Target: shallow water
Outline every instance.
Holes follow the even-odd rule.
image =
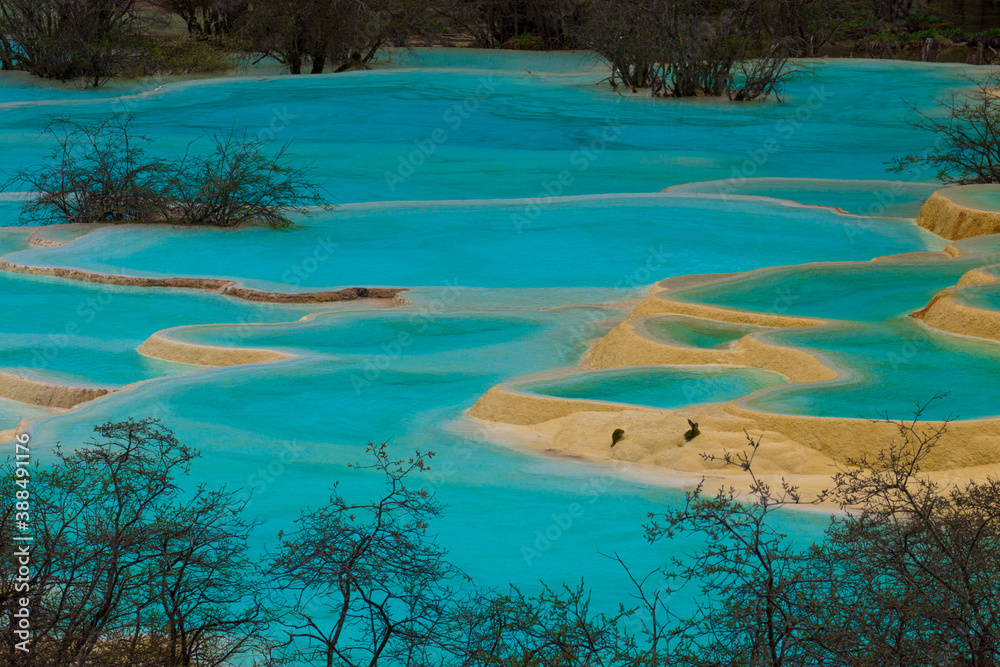
[[[704,349],[715,349],[729,347],[731,343],[754,332],[765,330],[764,327],[702,319],[691,317],[666,315],[647,319],[642,324],[643,329],[653,337],[669,343]]]
[[[963,288],[958,292],[958,298],[963,301],[975,307],[993,310],[1000,310],[1000,283],[971,286]],[[993,267],[993,273],[1000,267]]]
[[[875,322],[905,315],[924,307],[936,293],[955,284],[966,271],[992,261],[982,258],[937,261],[875,262],[813,265],[806,269],[795,267],[767,270],[679,292],[674,296],[682,300],[781,315]]]
[[[988,211],[1000,211],[1000,186],[994,185],[969,185],[949,189],[946,196],[959,205],[970,208]]]
[[[886,413],[890,419],[912,418],[916,407],[943,393],[948,395],[930,405],[924,416],[927,420],[954,419],[972,419],[997,415],[1000,410],[1000,344],[955,336],[933,330],[909,317],[879,323],[849,324],[788,330],[770,333],[766,337],[779,342],[817,351],[844,371],[845,377],[837,381],[812,385],[792,385],[763,392],[746,403],[753,408],[774,412],[821,416],[875,419]]]
[[[729,401],[762,389],[783,383],[784,379],[778,374],[753,368],[695,367],[672,367],[668,368],[640,367],[635,369],[595,371],[575,374],[560,378],[517,384],[517,390],[553,397],[623,403],[659,408],[672,409],[697,404]]]
[[[7,399],[0,398],[0,428],[6,429],[16,427],[21,420],[46,415],[56,411],[34,405],[27,404]]]
[[[870,61],[809,61],[789,83],[785,103],[741,105],[709,100],[670,102],[617,94],[596,82],[604,75],[587,55],[419,51],[396,54],[369,72],[313,77],[254,76],[175,83],[124,97],[16,82],[0,76],[0,153],[4,169],[38,163],[48,148],[36,138],[50,113],[85,120],[129,110],[163,155],[181,150],[208,131],[235,128],[290,146],[297,164],[312,163],[333,204],[393,203],[345,206],[316,215],[291,232],[108,228],[58,248],[26,249],[26,230],[0,232],[0,250],[19,261],[129,274],[220,276],[291,291],[359,284],[407,287],[411,308],[337,311],[297,324],[311,309],[253,304],[206,293],[103,286],[10,274],[0,277],[0,337],[0,367],[92,384],[142,383],[68,413],[38,419],[30,426],[36,453],[45,462],[54,443],[83,443],[92,425],[114,417],[157,415],[205,454],[194,468],[199,481],[255,488],[251,509],[265,521],[257,543],[272,539],[302,507],[323,502],[335,480],[348,496],[369,494],[380,481],[346,466],[361,459],[365,442],[389,440],[395,453],[434,449],[437,468],[426,481],[450,507],[437,529],[458,563],[487,586],[587,579],[603,609],[620,603],[627,580],[601,553],[626,553],[638,572],[664,563],[686,545],[645,545],[640,527],[649,512],[681,500],[680,492],[641,481],[641,473],[544,458],[497,444],[504,434],[461,416],[491,386],[533,374],[575,369],[591,341],[624,318],[630,307],[600,305],[638,297],[653,282],[677,275],[736,271],[815,261],[860,261],[895,253],[942,249],[947,244],[907,222],[933,175],[914,173],[895,189],[882,163],[902,152],[923,150],[930,138],[904,121],[962,82],[959,66]],[[735,307],[759,308],[786,286],[799,296],[786,312],[866,321],[841,330],[781,332],[791,341],[840,358],[857,383],[824,388],[780,387],[759,394],[768,409],[814,414],[909,410],[935,383],[957,384],[953,406],[965,417],[994,409],[972,387],[996,386],[994,348],[936,335],[896,369],[888,358],[906,346],[916,324],[888,319],[917,308],[967,269],[964,260],[897,267],[855,264],[854,271],[775,272],[774,281],[717,296]],[[169,335],[188,342],[284,349],[297,358],[259,366],[201,369],[142,358],[134,349],[151,333],[183,324]],[[576,391],[654,404],[672,400],[674,370],[623,382],[588,382]],[[761,195],[888,217],[869,218],[754,198],[655,193],[670,185],[730,178],[731,194]],[[792,512],[781,523],[804,543],[818,536],[823,517]],[[729,371],[715,400],[759,388],[763,376]],[[544,534],[572,502],[584,504],[585,513],[546,545]],[[17,223],[17,202],[0,196],[0,225]],[[761,176],[852,181],[747,181]],[[691,604],[682,592],[677,609]]]
[[[778,178],[754,178],[740,181],[726,180],[675,185],[668,190],[677,193],[727,194],[769,197],[793,201],[803,204],[832,207],[854,214],[875,217],[897,217],[916,218],[923,202],[929,195],[940,188],[940,184],[891,181],[857,181],[832,179]]]
[[[824,210],[751,199],[703,200],[691,195],[652,195],[551,200],[537,207],[532,201],[354,207],[318,216],[292,231],[248,230],[237,233],[209,229],[103,228],[70,245],[11,254],[10,261],[42,266],[66,266],[100,272],[158,276],[178,275],[235,278],[247,284],[289,291],[351,285],[426,286],[452,285],[499,288],[610,287],[622,289],[648,284],[653,279],[696,272],[740,271],[789,262],[868,259],[881,255],[943,247],[942,241],[901,220],[887,220],[874,227],[865,220]]]

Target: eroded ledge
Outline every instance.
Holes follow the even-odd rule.
[[[603,412],[618,413],[624,410],[653,413],[662,412],[652,408],[580,399],[570,399],[522,393],[514,390],[509,385],[501,384],[491,388],[467,411],[470,416],[486,421],[524,426],[542,423],[580,412]]]
[[[37,247],[51,248],[64,246],[92,232],[109,225],[100,223],[66,223],[38,227],[27,236],[27,243]]]
[[[1000,233],[1000,212],[978,209],[958,204],[947,196],[948,192],[959,188],[946,188],[932,194],[921,208],[917,221],[919,225],[939,236],[953,241],[978,236]]]
[[[41,237],[38,233],[39,229],[35,231],[31,232],[27,238],[27,243],[37,247],[59,247],[65,244],[65,242],[48,239]]]
[[[814,318],[765,313],[677,300],[670,297],[670,293],[674,289],[665,289],[659,285],[654,287],[652,293],[635,308],[628,318],[634,318],[660,314],[674,314],[739,324],[748,324],[757,326],[782,328],[825,325],[825,320]]]
[[[747,434],[762,438],[763,446],[755,458],[755,471],[770,475],[812,475],[827,479],[836,471],[834,462],[873,454],[899,434],[898,424],[876,420],[769,413],[745,407],[740,400],[719,404],[699,404],[673,410],[578,399],[563,399],[518,392],[515,385],[495,385],[467,412],[468,416],[485,421],[514,425],[533,435],[523,441],[547,452],[555,452],[607,462],[626,461],[650,466],[664,473],[716,473],[726,477],[743,478],[744,472],[726,469],[718,460],[704,459],[702,453],[719,455],[745,447]],[[939,446],[926,458],[925,471],[939,473],[976,468],[993,474],[1000,463],[1000,418],[950,422]],[[700,424],[701,435],[689,442],[684,439],[688,419]],[[625,438],[612,448],[611,435],[618,427],[624,430]],[[920,427],[931,430],[940,429],[941,422],[925,422]]]
[[[957,296],[959,289],[967,287],[1000,283],[1000,277],[980,267],[966,272],[955,286],[944,290],[935,295],[925,307],[911,314],[913,318],[922,320],[928,326],[948,332],[990,340],[1000,341],[1000,311],[976,307],[963,302]]]
[[[113,389],[96,387],[76,387],[51,383],[32,379],[6,372],[0,372],[0,397],[39,406],[67,409],[117,391]]]
[[[1000,341],[1000,312],[971,306],[958,300],[950,290],[937,294],[927,307],[911,315],[931,327],[953,333],[996,341]]]
[[[811,353],[796,348],[776,345],[761,340],[753,333],[736,340],[728,348],[706,349],[680,346],[653,339],[636,329],[645,319],[629,319],[614,328],[594,345],[588,357],[589,365],[594,368],[607,368],[650,365],[693,365],[716,364],[754,367],[779,373],[786,377],[793,383],[830,381],[837,378],[840,374]]]
[[[152,334],[137,350],[140,354],[166,361],[196,365],[217,367],[249,364],[268,363],[293,358],[293,355],[273,350],[254,348],[242,348],[211,346],[182,342],[165,335],[174,328]]]
[[[294,293],[287,293],[258,290],[241,286],[236,281],[212,278],[176,277],[158,278],[110,274],[60,267],[42,267],[18,264],[0,258],[0,270],[14,273],[49,276],[85,282],[136,287],[165,288],[176,288],[209,291],[249,301],[289,304],[327,303],[369,299],[398,300],[406,288],[385,288],[349,287],[326,291]]]

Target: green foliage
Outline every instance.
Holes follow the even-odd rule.
[[[143,61],[137,75],[181,75],[223,72],[233,70],[237,65],[239,58],[231,40],[198,38],[187,35],[180,37],[153,41],[147,58]]]
[[[504,42],[499,48],[513,50],[543,50],[545,46],[544,40],[529,33],[523,33]]]

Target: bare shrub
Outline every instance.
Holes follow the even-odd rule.
[[[67,120],[52,120],[42,134],[55,144],[48,163],[20,171],[14,179],[16,186],[33,192],[22,208],[22,220],[28,224],[87,223],[108,221],[145,222],[165,217],[164,185],[170,168],[166,162],[147,153],[151,139],[131,132],[131,116],[113,116],[91,124],[82,124]]]
[[[996,95],[1000,84],[1000,73],[994,72],[982,80],[968,79],[976,86],[971,91],[954,93],[950,99],[939,101],[943,115],[920,112],[921,118],[914,124],[936,135],[934,147],[920,154],[913,154],[897,158],[889,163],[891,171],[904,172],[916,168],[928,167],[935,170],[938,179],[947,183],[969,184],[1000,183],[1000,98]]]
[[[237,137],[231,134],[215,134],[210,138],[214,148],[210,154],[189,154],[175,164],[167,195],[169,206],[168,219],[173,223],[230,227],[253,224],[282,229],[293,224],[287,214],[293,210],[303,211],[307,205],[322,206],[324,202],[319,188],[306,177],[306,170],[291,166],[287,157],[288,143],[271,155],[264,151],[265,142],[245,136]]]
[[[306,212],[308,206],[323,206],[322,190],[308,178],[308,169],[291,165],[287,143],[275,152],[268,152],[264,141],[222,133],[209,137],[214,149],[207,154],[196,152],[196,141],[181,158],[168,160],[148,154],[151,138],[133,133],[131,116],[114,116],[88,125],[65,120],[52,121],[45,133],[56,145],[48,164],[21,170],[13,179],[14,186],[32,193],[23,206],[21,220],[30,224],[117,222],[190,224],[232,227],[251,224],[279,228],[291,226],[290,211]]]
[[[728,95],[732,100],[745,101],[764,98],[777,92],[787,73],[787,50],[781,42],[768,41],[757,29],[759,18],[757,3],[753,0],[718,1],[714,0],[657,0],[647,3],[630,0],[595,0],[592,4],[589,19],[583,31],[583,38],[588,46],[607,60],[611,68],[610,82],[616,86],[621,82],[634,91],[648,87],[654,97],[688,97],[702,94],[712,96]]]
[[[300,74],[306,64],[311,64],[310,73],[323,73],[328,63],[337,71],[366,67],[376,56],[379,49],[388,45],[404,45],[407,38],[422,31],[428,16],[428,0],[263,0],[253,4],[247,14],[242,32],[252,51],[273,57],[287,66],[292,74]]]

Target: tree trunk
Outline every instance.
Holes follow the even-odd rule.
[[[312,61],[311,74],[322,74],[325,68],[326,56],[325,54],[317,54],[312,56]]]
[[[13,51],[8,40],[4,35],[0,35],[0,69],[10,71],[14,69],[13,58]]]
[[[197,13],[194,11],[181,13],[181,16],[186,24],[189,35],[195,35],[201,33],[201,26],[198,20]]]
[[[301,74],[302,66],[302,60],[301,55],[296,53],[297,54],[289,54],[286,58],[290,74],[295,75]]]

